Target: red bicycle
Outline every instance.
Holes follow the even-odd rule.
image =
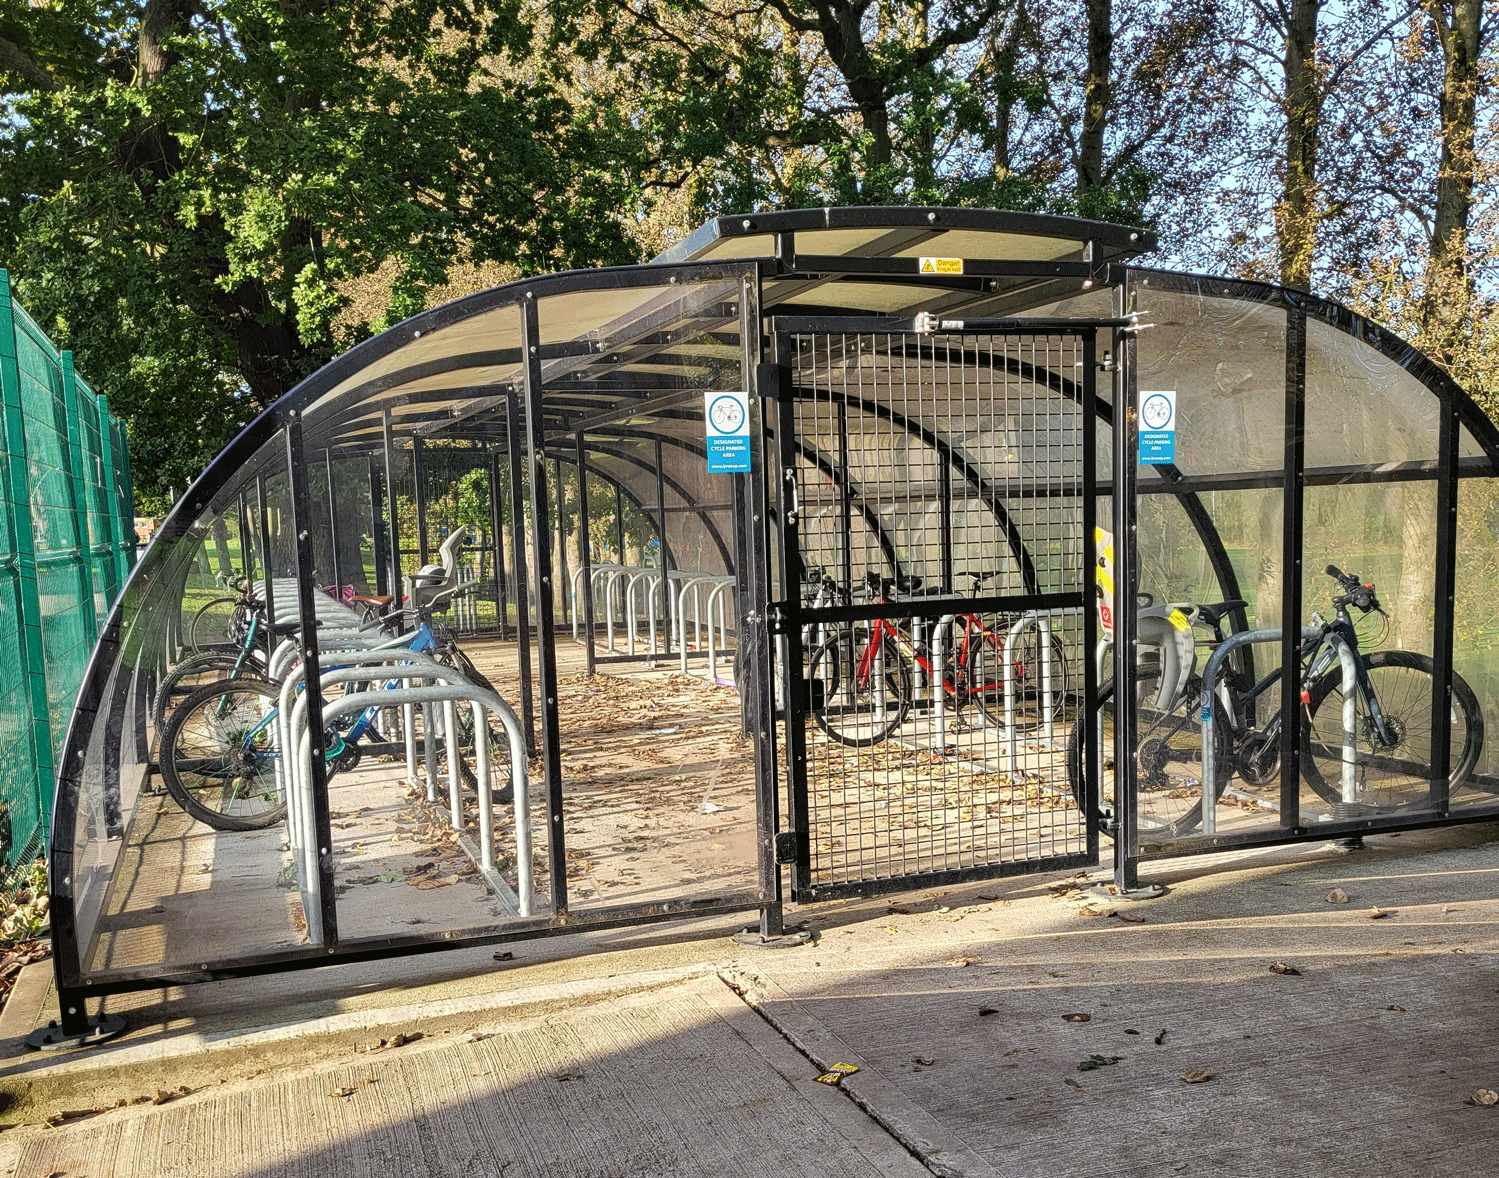
[[[888,618],[837,630],[813,649],[809,663],[813,685],[813,719],[832,739],[852,747],[870,746],[886,739],[903,724],[912,704],[916,669],[920,668],[929,684],[939,683],[955,709],[974,701],[990,725],[1005,727],[1006,622],[991,616],[992,628],[979,614],[957,614],[939,636],[940,661],[929,644],[916,642],[905,627]],[[1067,695],[1068,668],[1064,645],[1053,632],[1044,641],[1038,628],[1026,627],[1008,655],[1013,674],[1013,720],[1016,731],[1042,726],[1048,702],[1052,719],[1060,715]],[[920,578],[883,578],[869,573],[867,584],[884,602],[920,589]],[[997,574],[967,574],[977,585]]]

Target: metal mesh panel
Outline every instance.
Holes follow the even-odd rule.
[[[807,712],[800,720],[806,753],[794,820],[809,836],[801,885],[813,894],[898,877],[988,874],[1021,864],[1070,860],[1088,853],[1088,837],[1076,802],[1068,762],[1068,742],[1079,722],[1085,667],[1083,521],[1085,427],[1079,387],[1085,347],[1079,337],[984,337],[818,334],[796,338],[794,436],[781,449],[796,468],[795,539],[806,570],[800,631]]]

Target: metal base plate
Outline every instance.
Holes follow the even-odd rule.
[[[25,1040],[27,1047],[38,1050],[52,1050],[90,1047],[104,1043],[122,1034],[126,1028],[125,1020],[119,1016],[102,1015],[87,1017],[87,1030],[80,1034],[65,1033],[60,1023],[56,1020],[49,1022],[48,1026],[34,1031]]]
[[[1166,894],[1167,889],[1161,884],[1142,884],[1130,889],[1124,889],[1113,883],[1099,883],[1088,889],[1092,895],[1109,900],[1127,902],[1160,898]]]
[[[812,933],[802,930],[789,932],[779,936],[763,936],[758,929],[753,927],[732,935],[732,941],[740,947],[760,949],[780,949],[801,946],[812,942]]]

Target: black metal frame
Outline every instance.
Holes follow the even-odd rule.
[[[1137,495],[1173,494],[1191,517],[1228,592],[1232,572],[1196,491],[1275,476],[1254,474],[1203,479],[1160,468],[1161,480],[1134,480],[1132,416],[1116,409],[1132,403],[1134,358],[1124,299],[1127,276],[1276,306],[1354,336],[1399,365],[1440,398],[1445,412],[1435,469],[1309,472],[1288,463],[1287,500],[1321,480],[1436,477],[1438,500],[1438,622],[1434,633],[1439,693],[1449,692],[1458,477],[1499,472],[1499,431],[1452,381],[1402,341],[1335,304],[1273,287],[1123,268],[1123,259],[1155,244],[1146,231],[1021,214],[897,208],[761,214],[713,222],[673,252],[679,258],[730,237],[765,236],[764,259],[658,264],[562,274],[513,283],[416,316],[350,351],[298,386],[225,448],[169,515],[112,609],[87,669],[61,757],[52,840],[51,884],[56,971],[66,1027],[78,1026],[85,996],[183,981],[152,968],[86,977],[75,927],[72,842],[84,786],[81,773],[96,722],[110,722],[124,688],[137,719],[143,679],[162,660],[173,622],[150,614],[150,604],[181,592],[193,532],[203,511],[237,501],[248,528],[247,489],[258,488],[261,572],[269,583],[275,573],[264,480],[288,461],[302,623],[315,665],[316,637],[310,618],[310,547],[301,525],[313,512],[301,459],[319,449],[367,455],[378,589],[400,594],[401,557],[393,473],[396,433],[422,438],[446,427],[509,449],[512,549],[520,566],[527,542],[520,472],[531,466],[531,507],[543,521],[549,504],[544,459],[567,457],[549,445],[575,443],[581,472],[594,430],[631,440],[628,417],[656,413],[663,422],[692,416],[681,407],[699,395],[684,374],[634,381],[623,353],[672,360],[660,323],[642,322],[619,338],[543,344],[537,334],[536,301],[554,295],[719,281],[739,284],[739,334],[747,373],[753,372],[752,421],[761,422],[755,475],[733,477],[734,534],[722,548],[739,573],[744,728],[755,737],[759,859],[757,895],[567,913],[557,743],[550,534],[537,545],[534,566],[542,754],[555,844],[550,864],[558,907],[553,917],[511,922],[468,936],[338,938],[329,861],[320,859],[329,945],[202,963],[201,980],[416,953],[694,914],[762,908],[762,932],[781,931],[781,865],[796,860],[807,827],[791,801],[792,838],[781,838],[773,660],[775,631],[785,628],[788,649],[799,642],[798,593],[784,591],[795,565],[795,524],[785,504],[767,500],[769,456],[787,460],[785,368],[761,362],[760,311],[797,294],[799,315],[815,315],[805,294],[826,282],[902,284],[947,299],[945,315],[998,314],[1022,301],[1106,284],[1119,291],[1112,326],[1117,370],[1115,404],[1084,415],[1086,429],[1113,422],[1116,480],[1094,485],[1114,498],[1120,600],[1133,600],[1132,522]],[[1076,256],[1045,264],[983,263],[950,280],[914,274],[912,259],[797,256],[797,232],[854,226],[878,227],[883,248],[907,248],[951,228],[969,227],[1077,240]],[[1209,846],[1139,847],[1130,822],[1116,852],[1121,882],[1131,882],[1144,858],[1349,833],[1449,825],[1499,815],[1499,805],[1448,813],[1444,777],[1432,783],[1433,812],[1416,818],[1282,828],[1272,838],[1221,836]],[[515,314],[523,323],[522,346],[402,365],[398,353],[414,340],[493,311]],[[500,625],[508,618],[497,448],[490,449]],[[531,605],[525,567],[515,568],[520,653],[530,683]],[[544,364],[571,365],[575,376],[591,358],[598,365],[592,390],[566,373],[566,387],[543,390]],[[721,307],[703,305],[691,315],[687,335],[734,326]],[[847,524],[857,504],[845,452],[832,459]],[[1485,448],[1485,461],[1458,458],[1459,424]],[[400,392],[403,382],[452,372],[450,387]],[[656,524],[664,535],[666,475],[657,457]],[[320,849],[329,847],[325,790],[318,784]],[[1127,649],[1133,611],[1115,609],[1118,641]],[[1299,513],[1287,516],[1286,551],[1301,540]],[[499,380],[464,375],[481,364],[510,371]],[[520,706],[534,746],[536,723],[527,691]],[[856,330],[857,317],[835,308],[839,330]],[[1033,319],[998,326],[1035,332],[1044,324]],[[107,729],[138,748],[143,732]],[[692,450],[681,438],[659,435],[655,444]],[[944,468],[943,501],[952,500],[950,461]],[[1288,413],[1287,454],[1300,445]],[[1288,369],[1287,406],[1295,404],[1295,374]],[[448,410],[442,403],[462,394],[473,403]],[[1061,320],[1055,330],[1076,332],[1078,320]],[[1287,618],[1299,606],[1287,588]],[[1086,691],[1097,690],[1089,659]],[[785,752],[796,764],[794,737]]]

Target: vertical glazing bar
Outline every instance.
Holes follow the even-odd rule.
[[[954,562],[952,484],[951,462],[947,453],[937,450],[938,467],[940,562],[942,588],[946,593],[956,592]]]
[[[623,501],[621,488],[617,482],[614,488],[615,512],[615,520],[616,562],[622,566],[626,564],[625,557],[625,548],[623,512]]]
[[[389,587],[389,569],[387,528],[383,508],[385,499],[379,465],[372,456],[369,461],[369,493],[371,517],[371,531],[373,539],[375,572],[375,593],[382,595],[393,591]]]
[[[506,564],[504,553],[504,517],[498,449],[490,449],[489,454],[489,488],[496,610],[499,635],[502,641],[508,639],[508,598]]]
[[[273,548],[266,489],[266,478],[262,475],[256,480],[261,550],[260,560],[264,592],[263,604],[267,621],[263,634],[266,645],[266,665],[269,666],[279,639],[275,631],[276,615],[275,608]]]
[[[544,450],[543,393],[539,344],[538,310],[534,296],[529,291],[521,304],[523,355],[525,359],[526,410],[533,531],[533,555],[537,601],[537,641],[543,718],[542,731],[543,770],[548,792],[549,866],[554,918],[565,914],[568,906],[558,699],[559,689],[555,654],[554,599],[549,548],[550,535],[546,464]]]
[[[335,488],[335,477],[332,450],[330,446],[325,452],[325,463],[328,493],[328,524],[330,532],[329,542],[332,555],[332,581],[336,594],[341,595],[343,582],[339,541],[338,515]]]
[[[758,661],[751,665],[750,635],[746,623],[750,615],[758,612],[749,562],[749,480],[763,477],[763,465],[756,465],[752,456],[758,451],[762,421],[756,410],[760,398],[755,383],[761,350],[757,276],[749,273],[741,281],[740,318],[741,372],[751,409],[750,415],[752,472],[730,475],[737,612],[735,678],[741,700],[741,734],[752,738],[754,731],[751,679],[757,674]],[[763,791],[757,774],[762,896],[766,895],[765,856],[770,850],[770,879],[779,879],[773,859],[775,800],[773,781],[768,796]],[[675,594],[672,594],[671,617],[676,618]],[[771,818],[768,837],[766,831],[767,814]],[[669,620],[667,630],[674,628]]]
[[[1083,597],[1083,704],[1076,719],[1084,733],[1084,815],[1095,813],[1099,805],[1100,743],[1096,709],[1093,705],[1099,689],[1097,664],[1093,654],[1098,642],[1098,614],[1094,597],[1094,587],[1097,475],[1096,466],[1097,386],[1096,331],[1089,330],[1082,337],[1082,379],[1080,391],[1081,441],[1081,544],[1077,588]],[[1096,862],[1099,852],[1099,834],[1096,823],[1084,820],[1088,856]],[[1050,653],[1043,649],[1043,658]]]
[[[1136,491],[1138,446],[1136,344],[1135,333],[1127,330],[1116,332],[1115,353],[1117,360],[1113,441],[1113,529],[1115,536],[1115,692],[1115,884],[1121,889],[1133,889],[1138,883],[1137,737],[1135,697],[1138,572],[1138,548]],[[1115,289],[1116,316],[1125,316],[1128,283]]]
[[[1300,701],[1300,641],[1303,582],[1305,397],[1306,391],[1306,316],[1303,308],[1294,304],[1287,307],[1283,453],[1284,457],[1282,564],[1283,571],[1281,675],[1282,724],[1280,822],[1284,830],[1300,827],[1300,753],[1304,716]]]
[[[1450,807],[1451,745],[1453,713],[1452,691],[1458,496],[1457,463],[1459,430],[1453,403],[1447,399],[1441,400],[1438,445],[1438,478],[1436,502],[1436,566],[1434,591],[1432,713],[1432,777],[1429,803],[1433,812],[1445,816]]]
[[[403,602],[404,590],[401,574],[400,527],[394,471],[394,448],[391,410],[386,406],[382,414],[385,475],[385,483],[388,511],[389,592],[395,596],[394,608],[400,608]]]
[[[595,618],[589,510],[587,487],[587,459],[585,433],[581,430],[576,433],[576,461],[580,489],[579,512],[580,560],[583,572],[579,580],[581,599],[574,607],[575,612],[581,611],[585,631],[586,673],[591,676],[596,673]]]
[[[411,441],[412,459],[412,468],[418,551],[418,566],[424,566],[429,563],[430,551],[427,524],[427,496],[425,450],[423,440],[420,436],[415,436]]]
[[[324,744],[321,735],[324,729],[315,594],[313,547],[311,537],[311,503],[303,451],[301,418],[291,409],[285,430],[291,513],[291,526],[296,549],[297,596],[308,731],[313,737],[310,742],[311,766],[312,812],[320,884],[319,901],[323,945],[332,948],[338,943],[335,867],[332,849]]]
[[[670,577],[671,565],[667,537],[667,518],[665,500],[665,487],[662,443],[659,438],[655,442],[656,523],[660,548],[661,574],[661,598],[667,623],[663,627],[665,634],[664,653],[669,656],[671,652],[671,627],[669,623],[670,599]],[[651,639],[651,651],[655,654],[656,642],[655,628],[653,623]]]
[[[255,559],[250,539],[251,531],[249,520],[249,509],[245,494],[241,492],[237,498],[237,526],[241,557],[241,574],[245,580],[254,583],[254,563]]]
[[[556,457],[553,462],[554,485],[556,489],[556,505],[557,525],[555,567],[556,598],[560,603],[559,617],[565,624],[569,619],[570,604],[569,599],[570,581],[566,550],[565,489],[561,457]]]
[[[528,755],[535,757],[537,750],[533,698],[529,596],[525,565],[526,533],[525,495],[522,479],[524,466],[518,396],[513,385],[506,387],[506,415],[510,493],[512,550],[515,578],[517,621],[517,654],[521,693],[521,717],[527,740]]]

